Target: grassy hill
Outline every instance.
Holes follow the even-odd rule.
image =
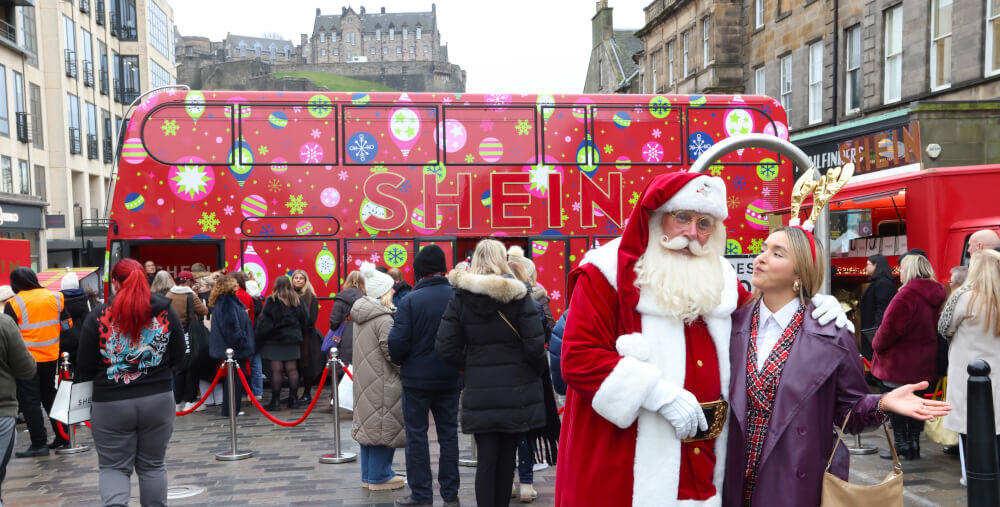
[[[355,79],[343,76],[332,74],[316,72],[291,72],[287,73],[277,73],[273,75],[277,78],[291,77],[308,79],[317,85],[326,87],[333,92],[373,91],[380,92],[394,92],[395,90],[379,83]]]

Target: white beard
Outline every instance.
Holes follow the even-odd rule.
[[[724,285],[724,275],[719,259],[725,239],[725,231],[720,225],[705,246],[698,244],[686,245],[682,238],[667,240],[660,234],[659,227],[652,228],[649,243],[645,252],[638,260],[634,269],[637,276],[635,284],[640,291],[651,292],[658,307],[676,318],[689,323],[706,314],[720,304]],[[676,250],[687,250],[691,255],[680,254]]]

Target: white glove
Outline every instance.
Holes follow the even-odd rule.
[[[661,380],[654,389],[658,393],[653,395],[660,400],[670,399],[656,410],[673,425],[679,439],[693,438],[699,430],[708,430],[708,425],[704,413],[694,395],[688,391],[674,384]]]
[[[817,294],[811,298],[811,303],[816,307],[811,316],[816,319],[820,325],[825,325],[833,320],[837,329],[842,329],[846,326],[849,331],[853,333],[855,328],[842,308],[839,301],[834,297],[830,295]]]

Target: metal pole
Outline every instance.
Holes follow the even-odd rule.
[[[860,433],[856,437],[856,444],[853,446],[848,446],[848,450],[851,455],[864,455],[873,454],[877,452],[878,448],[874,445],[862,443]]]
[[[67,424],[67,430],[69,434],[69,446],[55,450],[56,455],[64,455],[75,454],[85,452],[90,450],[90,445],[78,444],[76,440],[76,430],[77,424]],[[64,351],[61,355],[62,359],[60,366],[61,371],[69,372],[70,368],[69,353]],[[56,373],[62,378],[61,372]],[[66,380],[72,381],[71,378]]]
[[[968,506],[973,507],[1000,506],[1000,465],[997,458],[997,446],[994,422],[993,392],[990,377],[990,365],[984,360],[973,360],[967,367],[969,377],[967,387],[968,417],[967,424],[966,469],[968,493]]]
[[[815,224],[814,235],[817,242],[827,254],[827,268],[820,291],[821,294],[831,295],[832,278],[830,266],[832,261],[830,259],[830,220],[829,205],[825,205],[818,217]],[[818,172],[813,173],[818,177]]]
[[[233,359],[234,351],[230,348],[226,348],[226,370],[227,374],[226,381],[226,387],[228,395],[228,406],[230,421],[230,434],[231,442],[230,451],[216,454],[216,460],[223,461],[234,461],[246,459],[253,455],[253,451],[249,451],[239,452],[237,446],[235,395],[235,360]]]
[[[338,357],[338,348],[335,347],[331,349],[327,364],[330,373],[333,396],[334,446],[334,452],[325,454],[319,458],[319,462],[325,464],[337,464],[351,462],[357,460],[357,454],[349,452],[342,452],[339,413],[339,387],[337,381],[337,368],[342,364]]]

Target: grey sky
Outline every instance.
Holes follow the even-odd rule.
[[[545,92],[582,93],[591,45],[591,18],[595,12],[595,0],[504,0],[487,2],[478,0],[436,0],[439,29],[449,48],[449,60],[461,66],[467,73],[467,92]],[[316,8],[320,7],[325,15],[339,13],[342,6],[365,7],[369,10],[377,10],[383,6],[390,12],[429,11],[431,1],[396,0],[350,1],[286,0],[168,0],[174,10],[175,22],[182,35],[200,35],[219,41],[228,33],[256,36],[273,31],[299,44],[301,33],[311,33]],[[640,28],[644,22],[642,8],[652,0],[608,0],[614,11],[615,29]]]

